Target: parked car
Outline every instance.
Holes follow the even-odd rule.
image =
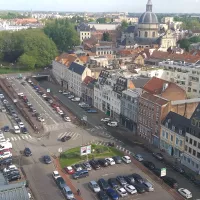
[[[135,182],[135,180],[132,175],[126,175],[128,176],[124,176],[124,178],[128,184],[134,184]]]
[[[27,157],[32,155],[32,153],[30,149],[31,148],[26,147],[24,150],[24,155],[27,156]]]
[[[6,177],[8,181],[8,182],[15,181],[21,179],[21,177],[20,173],[16,173],[11,175],[10,175]]]
[[[92,170],[92,168],[90,164],[88,163],[90,162],[86,162],[82,163],[82,164],[85,170],[86,168],[88,171]]]
[[[115,165],[116,164],[113,158],[105,158],[105,159],[108,163],[110,165]]]
[[[172,168],[176,171],[182,174],[185,173],[185,170],[183,169],[184,168],[179,165],[173,165]]]
[[[73,169],[77,172],[83,170],[80,164],[75,164],[74,166],[73,164]]]
[[[140,162],[142,162],[144,160],[141,154],[136,154],[135,157],[135,159],[139,161]]]
[[[110,188],[106,190],[108,196],[113,200],[118,200],[119,198],[119,196],[117,192],[111,188]]]
[[[55,179],[56,183],[60,189],[62,189],[66,186],[67,186],[63,178],[61,177],[59,177]]]
[[[68,95],[68,99],[73,99],[74,97],[74,95],[70,95],[69,97]]]
[[[46,164],[50,164],[52,161],[50,156],[46,155],[44,156],[43,157],[44,163]]]
[[[27,128],[25,127],[23,127],[22,126],[21,131],[23,134],[27,134],[28,132]]]
[[[104,159],[99,159],[98,161],[101,166],[103,167],[107,167],[109,165],[107,161]]]
[[[14,132],[16,133],[20,133],[20,129],[19,126],[15,125],[14,126]]]
[[[171,187],[175,189],[178,188],[178,184],[176,180],[173,178],[167,176],[163,176],[165,177],[162,177],[163,181]]]
[[[63,193],[67,200],[73,199],[74,197],[74,195],[71,190],[68,186],[64,186],[63,189]]]
[[[52,175],[55,181],[58,177],[61,177],[58,171],[53,171]]]
[[[144,166],[151,170],[155,169],[156,168],[154,164],[155,163],[153,163],[149,161],[144,161],[142,162]]]
[[[111,178],[109,180],[108,178],[108,183],[113,189],[114,187],[114,189],[119,187],[117,180],[115,178]]]
[[[70,166],[66,167],[64,167],[65,172],[68,174],[74,174],[75,172],[75,170]]]
[[[46,120],[42,117],[40,116],[37,117],[38,121],[43,122]]]
[[[103,118],[102,117],[101,122],[109,122],[110,120],[110,118]]]
[[[108,183],[105,179],[102,178],[98,180],[98,183],[101,189],[105,191],[110,188],[109,184]]]
[[[98,193],[100,190],[100,188],[98,184],[94,181],[90,181],[88,185],[89,185],[89,186],[93,192]]]
[[[150,181],[144,180],[143,185],[145,186],[145,190],[149,192],[150,192],[154,191],[154,187],[153,187],[152,183],[148,182]]]
[[[89,161],[89,162],[93,169],[97,170],[100,169],[100,165],[99,165],[98,161],[94,160],[93,160]]]
[[[132,185],[127,184],[127,185],[124,186],[124,189],[130,194],[136,194],[137,192],[136,188]]]
[[[114,121],[110,121],[112,122],[108,122],[107,125],[111,127],[117,127],[118,125],[118,123]]]
[[[152,169],[152,171],[156,176],[160,177],[161,175],[161,169],[157,168],[153,168],[155,169]]]
[[[73,102],[79,102],[80,100],[80,98],[79,97],[76,97],[71,99]]]
[[[135,183],[134,186],[136,188],[137,192],[141,194],[141,193],[145,193],[146,189],[145,191],[145,186],[143,184],[139,183]]]
[[[98,195],[99,200],[109,200],[109,198],[107,194],[103,191],[99,191],[101,192],[98,192],[97,197]]]
[[[131,160],[129,156],[124,156],[123,155],[122,160],[127,164],[131,163]]]
[[[71,136],[63,136],[61,139],[62,142],[65,142],[71,139]]]
[[[6,151],[1,154],[0,155],[0,159],[4,159],[7,158],[12,157],[12,153],[10,151]]]
[[[89,109],[88,108],[87,113],[97,113],[97,110],[93,109]]]
[[[128,194],[126,190],[122,187],[121,188],[117,188],[116,190],[118,194],[122,197],[124,197],[128,196]]]
[[[122,187],[123,186],[127,184],[127,182],[123,176],[117,176],[116,179],[119,183]]]
[[[62,118],[63,116],[64,121],[69,122],[71,122],[70,116],[69,118],[67,115],[63,115]]]
[[[188,199],[192,198],[192,194],[188,189],[180,188],[179,187],[178,191],[184,198]]]
[[[88,170],[83,170],[76,172],[73,174],[73,178],[76,179],[77,179],[89,176]]]
[[[163,155],[160,153],[153,153],[153,156],[158,159],[158,160],[163,161],[164,159]]]
[[[24,126],[23,122],[19,122],[18,125],[20,128],[23,128]]]
[[[8,166],[12,164],[12,157],[8,157],[10,158],[7,158],[0,160],[0,166],[4,165]]]
[[[132,176],[136,182],[141,183],[141,185],[144,181],[144,179],[138,174],[134,173],[133,175],[132,173]]]
[[[122,162],[122,160],[120,156],[114,156],[113,159],[114,160],[116,164],[121,164]]]
[[[16,169],[18,168],[14,165],[9,165],[9,166],[3,169],[3,173],[6,173],[14,169],[18,170]]]

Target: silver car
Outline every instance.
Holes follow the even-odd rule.
[[[84,168],[88,170],[88,171],[92,170],[92,169],[91,165],[87,162],[86,162],[82,164]]]
[[[154,187],[153,187],[152,183],[148,182],[150,181],[145,180],[143,183],[144,186],[146,191],[150,192],[154,191]]]
[[[68,186],[64,186],[66,187],[63,187],[63,192],[64,194],[67,199],[68,200],[75,198],[74,197],[74,195],[71,190]]]
[[[100,190],[100,188],[98,184],[94,181],[90,181],[89,184],[89,186],[91,189],[92,190],[96,193],[98,193]]]

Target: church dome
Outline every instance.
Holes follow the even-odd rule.
[[[139,21],[138,23],[141,24],[158,24],[158,20],[156,14],[155,14],[152,12],[146,12],[144,13],[140,16]]]
[[[151,0],[148,0],[147,4],[146,5],[146,12],[141,15],[139,19],[139,22],[137,23],[142,24],[158,24],[158,20],[156,14],[153,13],[152,10],[153,5],[152,4]]]

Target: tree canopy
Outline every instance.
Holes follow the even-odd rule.
[[[196,43],[200,42],[200,37],[196,36],[192,37],[188,39],[183,39],[177,42],[180,44],[180,48],[182,48],[186,50],[187,51],[189,51],[189,48],[192,43]]]
[[[44,28],[44,31],[47,36],[53,40],[57,47],[59,51],[64,52],[62,51],[67,51],[73,49],[73,47],[80,44],[80,40],[78,34],[75,29],[74,25],[67,19],[57,19],[47,23]]]
[[[174,21],[179,21],[183,22],[182,27],[182,29],[187,30],[191,30],[200,29],[200,20],[198,18],[194,18],[189,16],[185,16],[181,17],[174,17]]]
[[[22,18],[26,18],[31,16],[26,16],[19,14],[21,13],[13,12],[9,12],[7,13],[0,13],[0,18],[3,19],[9,19]]]
[[[110,34],[108,32],[104,32],[102,37],[102,41],[111,41]]]
[[[56,56],[57,54],[57,49],[55,43],[45,35],[43,31],[38,29],[30,29],[26,30],[22,30],[17,32],[8,32],[4,31],[0,32],[0,47],[1,51],[0,58],[3,61],[15,63],[17,62],[25,67],[30,68],[30,69],[44,67],[49,65]]]

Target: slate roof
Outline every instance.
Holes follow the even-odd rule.
[[[24,182],[20,182],[20,183],[11,184],[5,185],[1,185],[0,190],[0,199],[3,200],[29,200],[28,192],[25,186]]]
[[[138,23],[141,24],[158,24],[158,20],[156,14],[152,12],[146,12],[144,13],[140,16],[139,21]]]
[[[121,43],[121,45],[125,46],[134,45],[135,45],[136,42],[135,41],[133,38],[125,38]]]
[[[150,78],[136,77],[138,78],[131,79],[136,89],[137,88],[142,88],[150,79]]]
[[[125,29],[125,33],[134,33],[135,31],[135,26],[128,26],[126,30]]]
[[[161,41],[161,37],[157,38],[145,38],[135,37],[134,39],[137,44],[142,45],[151,45],[155,44],[159,45]]]
[[[178,133],[179,134],[180,134],[179,130],[182,130],[182,134],[184,137],[187,130],[190,125],[190,120],[178,114],[171,111],[170,111],[162,123],[162,125],[166,126],[166,122],[168,126],[167,128],[171,130],[172,130],[172,126],[176,127],[174,132]]]
[[[85,66],[72,62],[69,68],[69,70],[74,72],[80,75],[82,75],[85,69]]]

